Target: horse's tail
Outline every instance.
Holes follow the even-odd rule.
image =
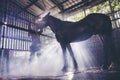
[[[118,59],[117,55],[118,55],[116,52],[114,40],[113,35],[113,30],[115,29],[112,29],[112,25],[111,20],[109,16],[105,16],[104,19],[105,20],[103,25],[104,31],[101,35],[102,36],[104,40],[103,41],[103,46],[105,53],[105,59],[107,60],[106,63],[108,65],[110,65],[111,61],[114,63],[117,63],[118,61]]]
[[[106,32],[106,33],[111,34],[112,34],[112,25],[110,17],[106,15],[104,24],[103,24],[105,28]]]

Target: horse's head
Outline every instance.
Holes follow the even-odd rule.
[[[43,28],[47,27],[49,23],[48,24],[48,19],[50,15],[50,11],[48,14],[43,17],[39,19],[39,25],[40,23],[43,27]]]
[[[43,17],[39,17],[31,20],[36,22],[34,23],[37,23],[39,26],[37,28],[40,34],[44,31],[42,30],[48,26],[48,21],[47,21],[50,13],[49,13]]]
[[[53,32],[58,31],[56,30],[60,28],[59,27],[62,21],[61,20],[50,15],[50,11],[48,14],[43,17],[39,20],[39,23],[43,25],[43,28],[47,28],[45,27],[49,26]]]

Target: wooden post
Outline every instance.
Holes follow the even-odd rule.
[[[4,72],[8,72],[9,64],[8,65],[9,61],[8,63],[9,59],[8,56],[9,56],[8,52],[9,54],[8,49],[4,49],[6,48],[6,44],[5,40],[6,42],[5,38],[6,34],[6,28],[7,30],[6,26],[7,27],[6,25],[2,25],[2,37],[1,35],[2,41],[2,46],[0,50],[0,67],[1,75],[7,74]],[[3,5],[4,10],[5,9],[3,13],[4,13],[3,19],[4,18],[3,22],[5,23],[7,20],[7,10],[8,4],[8,0],[4,0]]]
[[[115,20],[114,12],[114,9],[112,8],[111,1],[109,0],[108,1],[111,12],[112,16],[112,20]],[[114,24],[115,26],[116,29],[117,27],[116,20]]]
[[[85,17],[87,16],[86,11],[87,10],[83,9]]]

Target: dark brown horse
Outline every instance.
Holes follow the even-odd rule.
[[[107,69],[110,64],[110,61],[108,61],[108,54],[111,55],[112,55],[111,61],[115,61],[115,56],[112,54],[115,52],[110,51],[114,49],[112,38],[112,28],[111,21],[109,17],[110,16],[104,15],[106,14],[101,14],[97,13],[91,14],[87,16],[83,19],[77,22],[73,22],[63,21],[52,16],[48,14],[44,17],[42,18],[42,22],[43,21],[45,26],[49,26],[51,29],[55,34],[57,40],[60,44],[63,52],[64,62],[64,64],[63,71],[67,71],[68,63],[66,57],[66,49],[67,47],[69,51],[73,61],[75,69],[77,70],[78,68],[78,66],[73,53],[70,45],[71,42],[82,41],[83,41],[89,38],[93,35],[96,35],[97,34],[104,37],[104,47],[105,57],[106,59],[104,63],[103,69]]]

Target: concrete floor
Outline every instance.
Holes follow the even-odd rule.
[[[120,71],[102,71],[94,69],[90,69],[92,70],[87,70],[75,72],[73,73],[74,72],[69,72],[55,76],[30,76],[32,75],[28,76],[10,76],[10,75],[6,77],[4,76],[3,78],[3,75],[0,79],[1,80],[120,80]]]

